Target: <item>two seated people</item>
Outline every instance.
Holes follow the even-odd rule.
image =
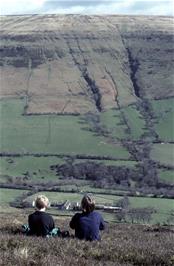
[[[95,208],[95,201],[91,195],[87,194],[82,199],[81,203],[82,213],[76,213],[72,218],[70,222],[70,227],[75,230],[75,235],[78,239],[91,241],[96,240],[100,240],[100,236],[99,231],[104,230],[105,226],[104,220],[100,214],[94,210]],[[29,235],[41,236],[45,237],[48,236],[57,235],[68,236],[69,232],[67,231],[61,232],[59,228],[56,228],[52,216],[45,212],[48,206],[49,206],[49,202],[48,198],[43,195],[40,195],[36,198],[35,203],[36,211],[28,216],[28,226],[23,227],[25,232]]]

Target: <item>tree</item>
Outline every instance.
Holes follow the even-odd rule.
[[[130,204],[129,198],[126,196],[123,197],[123,198],[119,200],[116,204],[117,206],[123,208],[124,209],[128,209],[128,208]]]

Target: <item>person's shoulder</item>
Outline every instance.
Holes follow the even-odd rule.
[[[36,211],[28,215],[29,218],[35,216],[36,215]]]
[[[82,213],[78,212],[79,213],[75,213],[74,217],[78,217],[82,216]]]
[[[102,215],[97,211],[93,211],[93,215],[97,217],[102,218]]]
[[[94,214],[92,215],[96,215],[101,216],[101,214],[97,211],[94,210],[92,213]]]
[[[42,215],[49,218],[49,219],[53,219],[52,215],[50,215],[50,214],[46,212],[42,212]]]
[[[78,219],[84,215],[81,213],[75,213],[73,217],[73,219]]]

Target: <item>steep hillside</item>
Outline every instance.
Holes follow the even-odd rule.
[[[172,64],[171,59],[173,50],[172,43],[172,19],[165,17],[152,17],[102,16],[53,15],[39,16],[34,15],[30,16],[11,16],[1,17],[1,73],[2,82],[1,97],[25,97],[26,102],[25,113],[73,113],[100,112],[115,107],[124,106],[136,102],[138,98],[160,99],[173,96],[172,85]]]
[[[53,190],[76,193],[89,192],[108,194],[116,196],[174,197],[174,125],[173,121],[174,113],[173,66],[173,21],[172,17],[144,16],[93,16],[71,15],[28,15],[24,16],[1,16],[1,39],[0,58],[1,78],[0,101],[0,186],[4,188],[31,190],[32,194],[38,191]],[[159,216],[158,222],[167,221]]]

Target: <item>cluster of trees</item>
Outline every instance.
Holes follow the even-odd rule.
[[[71,160],[66,163],[61,165],[57,165],[51,166],[51,169],[55,171],[58,176],[61,176],[66,179],[72,178],[93,181],[96,186],[104,188],[114,188],[114,185],[117,189],[119,185],[127,188],[131,188],[131,184],[133,180],[136,188],[141,189],[151,188],[152,189],[158,189],[172,190],[172,185],[163,182],[158,180],[157,172],[153,162],[146,160],[140,164],[139,164],[134,168],[129,168],[125,166],[106,165],[102,163],[98,162],[87,161],[83,162],[75,163]]]
[[[68,178],[72,177],[77,179],[81,179],[97,181],[99,185],[101,180],[102,182],[102,187],[105,183],[105,185],[111,185],[109,186],[124,184],[124,186],[130,186],[130,180],[137,174],[135,170],[130,168],[119,166],[105,165],[101,163],[88,161],[89,162],[83,162],[72,164],[71,163],[53,166],[52,165],[52,169],[54,168],[59,176],[61,176],[64,178]]]
[[[72,184],[76,184],[77,179],[86,181],[93,182],[93,186],[97,188],[114,189],[123,189],[129,191],[129,196],[135,196],[138,190],[141,196],[150,195],[154,197],[162,197],[174,198],[174,185],[167,183],[164,181],[159,180],[154,162],[147,160],[143,160],[145,161],[136,165],[138,166],[131,168],[124,166],[105,165],[104,163],[100,162],[92,161],[88,161],[76,163],[73,159],[68,159],[67,162],[61,165],[52,165],[50,168],[60,177],[64,180],[71,180]]]

